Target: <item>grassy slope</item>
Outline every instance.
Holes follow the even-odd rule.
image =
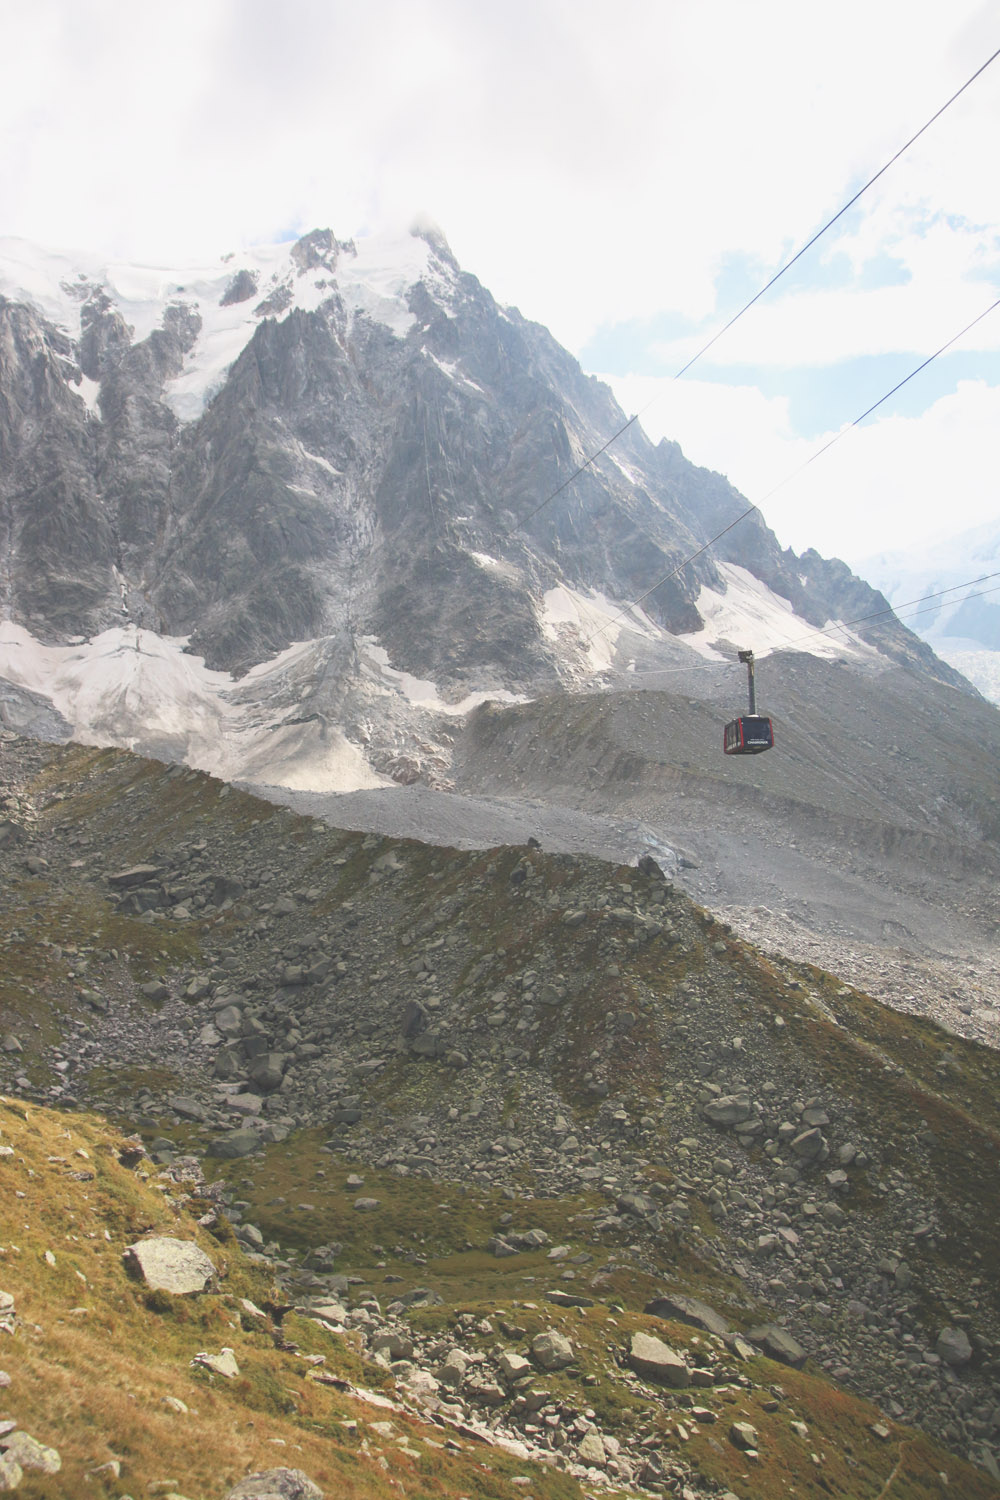
[[[526,1463],[462,1442],[466,1452],[451,1455],[406,1417],[391,1419],[424,1455],[418,1461],[369,1424],[385,1416],[310,1378],[304,1361],[276,1347],[271,1332],[239,1314],[237,1295],[266,1302],[270,1291],[232,1243],[214,1244],[158,1189],[117,1164],[113,1132],[92,1117],[58,1114],[8,1101],[0,1125],[16,1156],[2,1175],[2,1286],[16,1297],[21,1323],[4,1359],[14,1379],[5,1407],[23,1427],[64,1454],[62,1475],[26,1481],[22,1494],[54,1497],[83,1491],[83,1474],[114,1457],[122,1460],[121,1481],[87,1480],[89,1494],[143,1493],[156,1480],[173,1478],[182,1494],[213,1500],[242,1472],[284,1461],[302,1467],[333,1494],[372,1495],[400,1483],[408,1495],[525,1494],[507,1483]],[[914,1432],[894,1426],[887,1441],[872,1434],[876,1410],[810,1374],[752,1361],[753,1392],[718,1396],[720,1423],[679,1439],[675,1423],[684,1415],[669,1399],[620,1378],[614,1358],[633,1328],[656,1326],[639,1309],[666,1279],[721,1306],[746,1295],[690,1251],[654,1275],[620,1243],[605,1240],[600,1303],[591,1310],[545,1310],[541,1297],[550,1277],[544,1252],[500,1262],[482,1252],[501,1212],[514,1209],[516,1229],[538,1223],[558,1242],[593,1251],[587,1195],[521,1204],[449,1184],[383,1174],[321,1151],[322,1132],[310,1132],[227,1169],[260,1226],[289,1246],[341,1241],[338,1269],[361,1277],[385,1303],[401,1278],[440,1290],[446,1306],[413,1314],[414,1325],[445,1326],[457,1307],[504,1318],[526,1331],[563,1324],[581,1351],[579,1369],[546,1378],[554,1394],[593,1407],[608,1428],[644,1424],[650,1438],[749,1500],[780,1494],[913,1497],[941,1493],[941,1472],[969,1500],[997,1493],[990,1480]],[[991,1227],[974,1208],[984,1175],[995,1170],[998,1136],[995,1057],[911,1018],[889,1013],[823,973],[760,957],[705,916],[705,945],[724,943],[749,1022],[761,1003],[785,1023],[779,1036],[789,1066],[813,1065],[859,1099],[859,1109],[895,1122],[897,1160],[948,1188],[941,1209],[966,1258],[992,1255]],[[0,932],[6,947],[0,994],[4,1030],[38,1020],[37,1042],[53,1037],[79,983],[77,948],[117,949],[123,985],[197,962],[207,929],[119,918],[107,905],[26,877]],[[250,835],[256,823],[280,817],[291,847],[313,842],[308,826],[191,773],[172,774],[113,752],[66,750],[55,754],[35,789],[63,796],[46,816],[91,836],[138,788],[153,797],[135,830],[117,835],[116,860],[224,822],[230,832]],[[121,1270],[121,1249],[145,1231],[184,1233],[230,1266],[219,1294],[192,1301],[147,1297]],[[283,1332],[359,1385],[385,1384],[385,1371],[364,1363],[350,1336],[339,1341],[292,1315]],[[520,963],[539,933],[524,930],[525,914],[485,896],[467,914]],[[620,1060],[621,1075],[637,1098],[655,1094],[663,1060],[640,1029]],[[437,880],[434,899],[479,880],[486,858],[435,851],[426,858]],[[574,1051],[561,1063],[568,1093],[604,1016],[599,993],[581,998]],[[370,875],[359,837],[330,835],[348,857],[327,900],[362,894]],[[668,990],[678,976],[649,948],[636,954],[628,978],[638,997]],[[233,1384],[190,1371],[193,1353],[232,1345],[242,1374]],[[761,1431],[763,1459],[752,1469],[724,1439],[729,1412]],[[353,1164],[382,1205],[372,1217],[354,1215],[345,1179]],[[555,1497],[579,1492],[567,1477],[531,1466],[532,1494]],[[427,1092],[434,1069],[400,1065],[382,1086]],[[914,1134],[930,1124],[938,1141],[932,1152],[913,1150]],[[418,864],[410,873],[415,911],[428,871]],[[696,1334],[668,1324],[673,1341],[690,1347]],[[789,1426],[793,1413],[810,1427],[806,1442]],[[180,1416],[162,1404],[167,1394],[191,1408]],[[556,944],[566,933],[551,922],[542,937]],[[27,1071],[40,1082],[45,1071],[36,1054]],[[59,956],[41,944],[59,939]]]

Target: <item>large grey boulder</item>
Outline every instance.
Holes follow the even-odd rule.
[[[324,1500],[324,1492],[300,1470],[287,1468],[276,1468],[265,1471],[259,1471],[246,1477],[227,1493],[226,1500]]]
[[[208,1148],[207,1154],[217,1159],[238,1159],[249,1155],[261,1145],[261,1137],[256,1131],[246,1129],[232,1131],[213,1139]]]
[[[534,1359],[545,1370],[556,1370],[569,1365],[575,1359],[572,1345],[566,1337],[555,1331],[550,1330],[538,1333],[532,1341],[531,1349]]]
[[[683,1358],[661,1340],[651,1335],[638,1332],[632,1335],[628,1358],[630,1367],[643,1376],[676,1388],[686,1387],[690,1382],[690,1370]]]
[[[731,1325],[724,1317],[709,1305],[698,1299],[681,1294],[676,1294],[655,1298],[644,1306],[644,1312],[662,1319],[681,1321],[721,1337],[729,1333]]]
[[[972,1356],[973,1350],[970,1340],[962,1328],[944,1327],[938,1336],[935,1346],[935,1351],[944,1362],[951,1366],[959,1366],[968,1363]]]
[[[152,1290],[161,1290],[177,1295],[191,1295],[207,1291],[215,1282],[216,1268],[208,1255],[194,1242],[159,1236],[140,1241],[128,1246],[123,1254],[126,1266],[131,1274],[139,1276]]]
[[[26,1433],[19,1430],[11,1432],[0,1440],[4,1458],[9,1465],[50,1475],[60,1472],[62,1461],[59,1452]]]
[[[747,1338],[763,1350],[771,1358],[795,1367],[802,1365],[807,1357],[806,1352],[788,1332],[775,1324],[757,1326],[747,1332]]]
[[[751,1102],[747,1094],[735,1094],[733,1095],[724,1095],[709,1101],[703,1106],[703,1115],[709,1122],[722,1127],[730,1127],[738,1125],[750,1119],[752,1112]]]

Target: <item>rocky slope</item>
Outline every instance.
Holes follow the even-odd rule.
[[[357,1329],[431,1411],[484,1425],[500,1438],[627,1485],[763,1497],[787,1473],[801,1493],[874,1494],[917,1442],[892,1424],[910,1422],[994,1473],[1000,1318],[991,1266],[999,1131],[996,1053],[884,1008],[822,970],[761,956],[649,866],[631,870],[525,847],[469,854],[325,828],[176,767],[171,771],[112,752],[60,750],[7,739],[2,901],[5,1086],[64,1109],[96,1104],[139,1129],[162,1165],[192,1151],[230,1184],[219,1190],[244,1242],[331,1326]],[[810,1424],[798,1363],[881,1406],[862,1453],[857,1434],[790,1455],[779,1435]],[[585,1342],[580,1398],[547,1383],[535,1404],[538,1332]],[[650,1407],[650,1369],[632,1333],[657,1334],[689,1373]],[[685,1334],[675,1304],[644,1312],[658,1297],[696,1296],[724,1320]],[[608,1343],[619,1352],[644,1420],[606,1389]],[[538,1310],[549,1292],[570,1295],[560,1325]],[[398,1309],[372,1305],[371,1285],[388,1278]],[[754,1348],[793,1363],[765,1377]],[[724,1434],[741,1420],[757,1430],[758,1444]]]

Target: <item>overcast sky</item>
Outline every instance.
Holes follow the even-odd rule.
[[[543,323],[595,373],[605,376],[653,437],[674,437],[694,461],[725,472],[752,501],[760,498],[1000,295],[1000,58],[838,226],[685,378],[672,374],[1000,45],[1000,10],[982,0],[846,0],[833,7],[788,0],[289,0],[0,0],[0,233],[152,263],[199,258],[329,225],[341,239],[428,215],[442,227],[458,259],[502,301]],[[783,543],[853,560],[999,517],[1000,308],[947,355],[762,506]]]

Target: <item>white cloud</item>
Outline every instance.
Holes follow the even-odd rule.
[[[800,552],[809,547],[852,563],[881,550],[915,546],[945,530],[954,535],[983,521],[1000,519],[1000,502],[996,482],[996,434],[1000,429],[1000,389],[979,381],[961,382],[956,392],[938,400],[918,417],[888,417],[851,430],[812,464],[809,460],[835,434],[831,432],[807,441],[792,433],[785,399],[766,399],[754,387],[731,387],[688,379],[673,382],[631,377],[608,380],[626,410],[645,410],[640,421],[652,439],[674,438],[693,462],[724,473],[751,502],[760,503],[765,518],[782,543]]]
[[[213,254],[293,224],[327,223],[345,235],[386,217],[406,221],[421,207],[441,222],[464,265],[576,347],[601,323],[677,306],[697,316],[712,312],[714,272],[721,257],[735,249],[776,265],[988,54],[989,7],[978,0],[953,0],[944,30],[938,0],[842,0],[836,23],[799,0],[709,0],[697,6],[649,6],[646,0],[621,0],[613,18],[600,0],[511,0],[501,9],[452,0],[176,0],[169,6],[125,0],[37,0],[9,15],[0,72],[0,129],[7,133],[0,174],[5,232],[124,254]],[[930,134],[905,195],[996,224],[997,174],[982,171],[981,141],[997,119],[996,91],[987,87],[960,104],[947,155]]]
[[[657,5],[635,0],[508,0],[501,8],[454,0],[203,0],[36,0],[6,8],[0,66],[0,232],[123,258],[214,260],[226,250],[327,224],[343,237],[428,213],[441,224],[463,266],[578,351],[598,328],[677,313],[715,327],[718,273],[734,260],[759,267],[758,285],[815,231],[996,48],[996,7],[973,0],[842,0],[835,15],[800,0],[715,0]],[[889,254],[911,273],[905,288],[819,290],[826,240],[802,261],[795,296],[769,297],[728,336],[719,354],[750,366],[814,364],[883,351],[929,352],[990,301],[988,286],[974,279],[1000,263],[1000,174],[983,167],[1000,123],[1000,61],[885,175],[841,229],[837,246],[857,270]],[[771,481],[799,451],[785,404],[745,390],[703,398],[695,386],[676,409],[681,443],[705,441],[704,462],[730,471],[741,487]],[[851,448],[893,447],[883,422],[878,439],[855,434]],[[987,444],[967,420],[964,451],[979,458]],[[997,348],[997,318],[966,347]],[[915,428],[896,443],[900,458],[920,447]],[[962,491],[978,496],[984,483],[972,472]],[[935,464],[924,454],[913,492]],[[919,433],[949,438],[930,418]]]

